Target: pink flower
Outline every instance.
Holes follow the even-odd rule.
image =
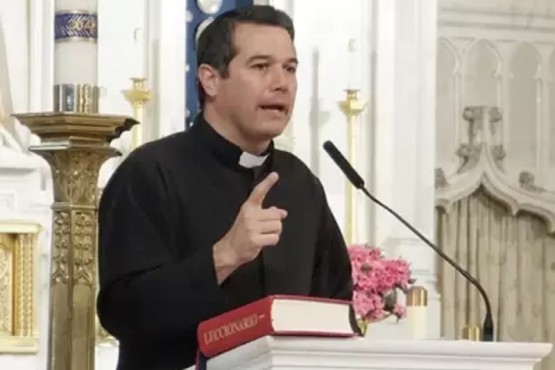
[[[351,245],[348,250],[352,266],[352,274],[354,285],[353,305],[357,315],[368,321],[380,320],[390,315],[394,315],[399,318],[405,317],[405,308],[397,303],[395,293],[399,290],[404,292],[415,282],[411,278],[410,267],[407,261],[400,259],[386,259],[380,249],[366,245]]]
[[[359,291],[355,291],[353,300],[356,314],[360,316],[365,316],[369,312],[373,311],[375,309],[374,302],[371,297]]]

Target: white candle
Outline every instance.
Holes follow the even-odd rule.
[[[347,89],[355,89],[359,88],[360,81],[358,81],[359,75],[358,77],[357,62],[357,51],[358,47],[356,39],[350,39],[348,47],[349,54],[348,55],[348,66]]]
[[[406,317],[409,325],[410,337],[412,339],[427,339],[427,307],[423,306],[413,306],[411,307],[407,307]]]
[[[427,339],[427,317],[428,313],[427,308],[427,291],[423,287],[415,286],[410,289],[407,296],[406,318],[408,322],[409,330],[411,339]]]
[[[97,61],[98,57],[97,30],[97,0],[55,0],[55,40],[54,63],[54,85],[73,84],[89,84],[97,87]]]
[[[132,77],[145,77],[145,71],[144,34],[142,28],[137,28],[134,32],[134,51],[133,55],[135,60],[133,61],[135,68],[135,72]]]

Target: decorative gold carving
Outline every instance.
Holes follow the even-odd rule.
[[[37,235],[40,230],[38,225],[27,223],[14,223],[0,223],[0,353],[36,353],[38,349],[38,334],[36,328],[36,308],[34,287],[35,283],[35,255],[37,248]]]
[[[34,251],[36,250],[34,240],[35,236],[27,234],[19,234],[18,241],[14,252],[15,256],[15,298],[14,310],[16,314],[14,322],[14,332],[16,337],[29,337],[33,336],[34,326],[34,318],[35,312],[33,303],[34,299],[33,289],[34,283]]]
[[[13,249],[11,237],[10,235],[2,234],[0,237],[0,335],[5,336],[7,335],[12,336],[12,317],[13,297],[12,299],[13,289],[12,281],[13,279]]]
[[[71,235],[70,236],[69,212],[54,212],[53,233],[53,237],[56,242],[53,249],[52,256],[52,268],[51,279],[53,283],[60,284],[66,284],[69,280],[69,275],[68,258],[70,241]]]
[[[95,370],[94,361],[96,330],[96,318],[95,301],[97,288],[96,283],[96,247],[97,225],[96,220],[98,175],[100,167],[107,158],[120,154],[117,150],[109,145],[110,141],[138,122],[134,120],[118,116],[91,115],[75,113],[40,113],[16,115],[16,117],[42,139],[41,145],[30,149],[48,161],[52,170],[54,189],[53,219],[52,268],[50,290],[50,308],[48,350],[48,370]]]
[[[69,280],[69,258],[70,245],[74,246],[73,255],[73,280],[75,284],[82,284],[91,287],[95,286],[94,268],[95,258],[95,240],[96,229],[95,214],[94,210],[76,211],[67,211],[61,210],[55,210],[54,219],[54,239],[59,242],[55,245],[52,259],[53,261],[52,283],[57,284],[67,284]]]
[[[74,278],[75,284],[80,284],[88,286],[92,288],[96,288],[96,281],[94,267],[96,251],[96,234],[95,211],[85,211],[83,212],[75,212],[74,221],[74,232],[73,236],[74,240]]]
[[[56,152],[55,155],[49,154],[45,155],[52,166],[53,170],[53,177],[55,193],[55,201],[60,202],[68,202],[76,204],[94,205],[95,201],[97,185],[96,181],[98,174],[99,167],[107,158],[111,156],[110,153],[100,153],[89,150],[66,150],[68,151]]]

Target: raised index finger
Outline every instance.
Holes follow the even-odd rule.
[[[276,172],[272,172],[261,182],[253,189],[247,201],[254,205],[261,206],[266,196],[270,189],[274,186],[277,181],[279,177]]]

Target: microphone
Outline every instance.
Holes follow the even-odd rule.
[[[494,325],[491,307],[489,299],[484,289],[477,279],[459,265],[405,220],[398,214],[389,207],[374,197],[365,187],[365,183],[361,176],[356,171],[331,141],[326,141],[323,145],[324,149],[353,185],[360,190],[373,201],[384,208],[415,234],[461,274],[471,283],[475,286],[480,293],[485,303],[486,309],[486,314],[482,328],[482,341],[493,342]]]

